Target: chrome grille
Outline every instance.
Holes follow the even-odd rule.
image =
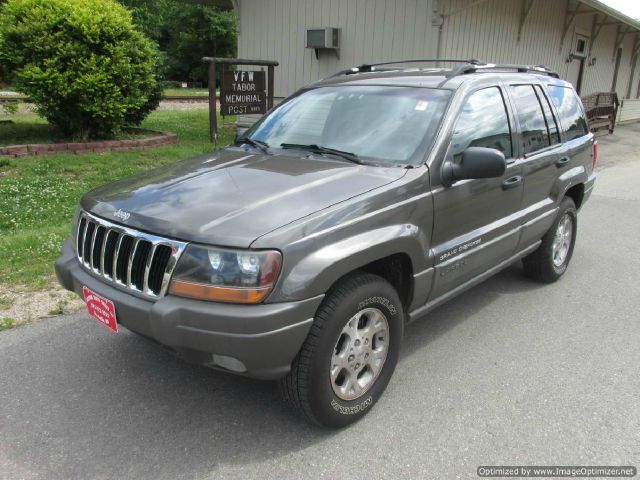
[[[149,298],[161,298],[166,293],[171,275],[178,259],[186,246],[186,243],[175,241],[145,233],[104,220],[82,211],[79,218],[75,243],[78,260],[85,269],[119,287],[138,292]]]

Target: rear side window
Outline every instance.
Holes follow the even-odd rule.
[[[534,88],[538,97],[540,103],[543,109],[549,135],[551,146],[560,142],[559,133],[559,128],[554,114],[553,113],[548,99],[544,93],[540,85],[535,85]]]
[[[552,100],[557,108],[558,113],[562,124],[563,131],[565,134],[565,140],[570,140],[588,134],[588,125],[581,106],[576,94],[572,88],[553,85],[548,85],[547,88]]]
[[[511,135],[507,113],[501,91],[496,86],[477,91],[470,95],[463,107],[456,123],[451,143],[453,156],[457,159],[468,147],[482,147],[495,149],[501,151],[507,159],[512,157]]]
[[[518,119],[521,127],[524,147],[524,154],[531,153],[551,145],[545,117],[540,103],[532,85],[516,85],[510,87],[514,100],[517,112]]]

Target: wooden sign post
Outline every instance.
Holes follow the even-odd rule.
[[[216,80],[216,65],[240,65],[267,66],[267,78],[265,82],[265,72],[249,70],[223,71],[220,95],[221,112],[223,116],[245,114],[263,114],[273,107],[274,85],[274,68],[279,65],[277,61],[254,60],[227,58],[218,58],[206,57],[201,60],[209,63],[209,110],[210,138],[212,143],[217,142],[217,113]]]

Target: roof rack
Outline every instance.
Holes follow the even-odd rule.
[[[476,59],[456,59],[430,58],[428,59],[422,59],[402,60],[389,62],[385,62],[372,64],[364,64],[357,67],[360,72],[371,71],[372,67],[409,63],[432,63],[436,62],[455,63],[461,63],[473,65],[481,65],[486,63]]]
[[[391,65],[396,65],[410,63],[432,63],[436,62],[451,63],[460,63],[463,64],[447,72],[446,77],[451,78],[459,75],[496,70],[513,70],[519,73],[531,73],[544,74],[555,78],[559,78],[559,74],[555,71],[543,65],[496,64],[492,63],[488,63],[475,59],[459,59],[432,58],[428,59],[423,59],[403,60],[370,64],[366,64],[339,71],[325,78],[326,79],[344,75],[373,72],[396,71],[402,70],[402,68],[396,67],[385,67]]]
[[[508,64],[483,64],[471,64],[463,65],[452,70],[448,73],[447,77],[451,78],[460,75],[472,73],[483,72],[494,70],[513,70],[519,73],[531,73],[544,74],[555,78],[559,78],[559,74],[555,71],[543,65],[530,65]]]
[[[431,58],[426,59],[416,59],[402,60],[369,64],[365,64],[336,72],[325,78],[331,78],[343,75],[347,75],[371,72],[397,71],[401,68],[385,68],[385,66],[392,65],[396,65],[410,63],[437,63],[441,62],[452,63],[461,63],[469,65],[484,65],[485,63],[476,59],[453,59]]]

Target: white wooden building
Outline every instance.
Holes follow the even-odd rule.
[[[283,98],[303,86],[339,70],[362,64],[404,59],[437,58],[479,59],[487,62],[543,64],[557,71],[561,77],[571,81],[583,96],[590,93],[615,91],[623,102],[619,117],[626,120],[640,118],[640,68],[638,59],[640,46],[640,21],[632,19],[596,0],[203,0],[206,2],[234,8],[238,16],[238,57],[278,61],[280,65],[276,68],[275,97]],[[306,29],[318,27],[339,28],[338,49],[307,49]]]

